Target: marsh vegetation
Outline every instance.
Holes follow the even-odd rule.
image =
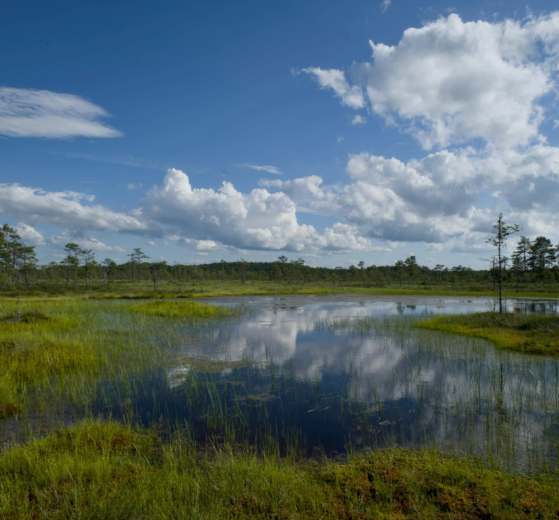
[[[459,315],[439,317],[421,322],[418,326],[428,329],[488,339],[500,348],[528,353],[545,354],[555,356],[559,355],[559,315],[522,314],[487,312],[464,315]]]
[[[493,309],[493,300],[399,299],[383,301],[354,297],[221,298],[212,303],[163,301],[24,300],[19,307],[21,321],[13,322],[15,300],[1,303],[0,335],[2,364],[9,368],[1,376],[4,416],[0,423],[0,509],[4,516],[16,518],[46,517],[245,517],[356,518],[438,516],[519,518],[557,515],[557,449],[559,445],[559,361],[555,358],[516,353],[496,348],[487,340],[417,328],[427,318],[452,312],[471,313]],[[533,303],[509,301],[507,310],[558,312],[554,302]]]

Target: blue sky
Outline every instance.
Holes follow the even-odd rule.
[[[14,2],[0,6],[0,216],[37,247],[41,262],[60,259],[65,242],[75,241],[96,251],[96,257],[123,260],[134,247],[141,247],[151,258],[190,263],[226,259],[269,260],[283,254],[316,265],[385,264],[415,254],[421,264],[481,265],[480,257],[490,256],[483,240],[500,210],[532,237],[544,235],[558,242],[559,158],[556,97],[559,56],[559,18],[550,2],[495,2],[429,3],[394,1],[222,2]]]

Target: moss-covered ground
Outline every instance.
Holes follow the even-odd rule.
[[[163,443],[156,430],[138,431],[117,424],[89,422],[70,429],[55,432],[47,438],[5,451],[0,457],[0,516],[5,519],[112,518],[201,518],[394,519],[421,518],[444,519],[512,519],[557,518],[559,514],[559,495],[556,477],[548,474],[518,476],[505,472],[474,459],[459,458],[428,450],[416,451],[395,449],[379,450],[352,457],[343,463],[278,456],[274,451],[256,453],[252,450],[225,447],[203,453],[195,452],[186,441],[179,439]]]

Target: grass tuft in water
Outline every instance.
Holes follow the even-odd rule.
[[[127,311],[144,314],[148,316],[155,316],[169,318],[184,318],[188,319],[199,318],[211,318],[232,317],[239,313],[238,309],[224,306],[217,306],[201,304],[197,302],[177,301],[155,301],[133,305],[126,307]]]
[[[534,313],[528,314],[485,312],[465,315],[454,315],[438,317],[416,323],[421,328],[486,339],[495,343],[498,348],[527,353],[542,354],[559,356],[559,316],[551,316]]]

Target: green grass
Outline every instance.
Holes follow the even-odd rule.
[[[336,518],[364,519],[451,518],[471,519],[484,518],[504,519],[555,518],[559,515],[559,497],[556,477],[548,474],[517,476],[475,459],[459,458],[428,450],[417,451],[397,449],[378,450],[350,458],[342,464],[324,460],[313,461],[292,457],[279,457],[274,449],[262,451],[224,447],[205,453],[197,453],[187,438],[176,437],[172,442],[163,442],[155,430],[139,431],[112,423],[88,422],[73,428],[57,431],[45,439],[35,440],[24,446],[12,448],[0,455],[0,515],[3,519],[122,518],[164,519],[169,518],[295,518],[299,519]]]
[[[157,299],[207,297],[242,295],[337,294],[403,295],[418,296],[463,296],[468,297],[483,296],[496,297],[499,293],[490,283],[460,282],[431,282],[426,285],[422,283],[388,284],[378,284],[357,281],[346,283],[321,282],[313,281],[306,282],[298,281],[292,284],[283,281],[279,283],[268,281],[248,281],[244,284],[233,279],[223,282],[215,280],[207,281],[201,284],[161,282],[156,292],[149,283],[120,280],[107,285],[106,291],[99,285],[87,290],[82,284],[76,290],[60,287],[53,289],[36,287],[21,296],[27,298],[39,298],[46,297],[59,298],[70,297],[100,299]],[[559,298],[559,286],[540,283],[519,285],[512,283],[508,283],[503,286],[503,296],[508,298],[523,297],[536,297]],[[0,298],[5,299],[17,297],[18,292],[13,288],[12,292],[0,294]]]
[[[439,317],[419,322],[416,326],[421,328],[486,339],[493,341],[498,348],[527,353],[542,354],[559,356],[559,316],[555,316],[536,314],[526,314],[486,312],[464,315],[452,315]]]
[[[92,371],[99,365],[99,358],[95,353],[90,342],[77,342],[68,338],[65,333],[78,325],[76,319],[70,316],[62,315],[51,317],[34,309],[21,313],[21,321],[15,321],[14,314],[7,314],[0,318],[0,364],[2,368],[0,375],[0,418],[22,411],[24,399],[21,391],[25,385],[47,379],[56,374],[71,371]]]
[[[213,297],[249,295],[310,295],[361,294],[376,295],[433,296],[498,297],[498,291],[484,290],[468,290],[460,288],[434,287],[428,289],[414,288],[401,288],[397,286],[388,288],[381,288],[361,287],[353,285],[340,286],[331,284],[327,285],[308,285],[300,284],[295,286],[287,285],[261,284],[257,283],[244,285],[231,283],[227,285],[213,284],[205,289],[198,289],[182,293],[171,290],[155,292],[138,292],[128,291],[105,293],[99,293],[88,296],[93,299],[167,299]],[[529,291],[523,292],[503,291],[503,297],[508,298],[530,297],[535,298],[559,298],[559,291],[548,292],[542,291]],[[79,295],[87,297],[87,292]]]
[[[196,302],[174,301],[172,302],[160,301],[150,302],[135,305],[127,306],[126,311],[148,315],[168,318],[183,318],[187,319],[206,318],[218,318],[231,317],[238,314],[238,309],[230,307],[207,305]]]

